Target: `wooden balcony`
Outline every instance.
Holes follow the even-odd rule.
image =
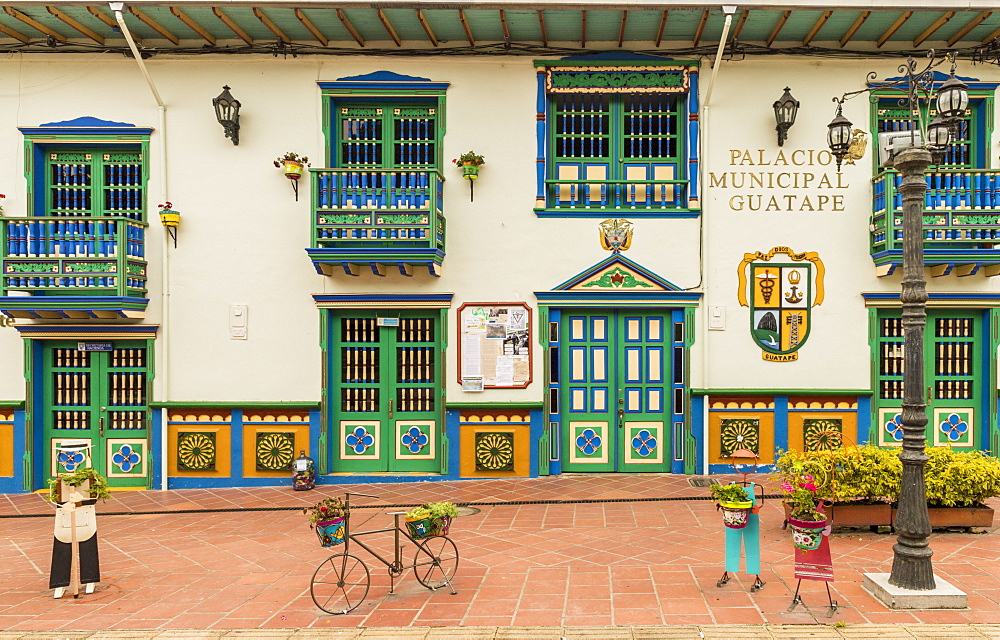
[[[29,318],[143,318],[147,304],[145,242],[146,223],[115,217],[33,217],[33,218],[0,218],[0,248],[3,252],[0,279],[0,312],[10,317]]]
[[[547,208],[535,208],[539,214],[567,216],[592,214],[601,216],[624,215],[631,217],[642,217],[685,216],[691,212],[688,195],[689,180],[665,179],[652,180],[640,179],[614,180],[592,179],[550,179],[545,181]]]
[[[1000,275],[1000,171],[987,169],[951,169],[927,172],[928,185],[923,216],[925,266],[933,276],[954,275],[967,276],[979,273],[988,276]],[[894,170],[887,170],[873,178],[873,214],[870,226],[871,254],[879,276],[889,275],[902,266],[902,199],[898,189],[902,177]]]
[[[431,275],[440,276],[445,250],[445,222],[442,210],[443,177],[436,171],[399,170],[311,169],[313,222],[311,244],[307,251],[317,271],[325,275],[340,273],[359,275],[365,268],[377,275],[385,275],[387,269],[397,269],[404,275],[412,275],[414,267],[427,268]]]

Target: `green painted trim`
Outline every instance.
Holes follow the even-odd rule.
[[[25,407],[27,401],[0,401],[0,408],[8,409],[12,408],[15,409],[20,409]]]
[[[572,66],[588,67],[609,66],[621,67],[632,66],[685,66],[700,67],[700,62],[696,60],[650,59],[637,60],[631,59],[622,60],[604,59],[582,60],[567,60],[554,59],[550,60],[534,60],[533,67]]]
[[[192,402],[170,401],[152,402],[149,406],[156,409],[165,408],[231,408],[235,409],[254,408],[277,408],[286,409],[290,408],[315,409],[321,407],[319,402],[298,401],[282,402],[238,402],[230,401],[210,402],[200,401]]]
[[[504,409],[516,408],[537,409],[542,409],[545,403],[540,402],[485,402],[481,403],[467,402],[446,403],[446,409]]]
[[[701,389],[691,389],[691,395],[735,395],[758,396],[764,395],[781,396],[810,396],[825,395],[829,396],[846,395],[871,396],[873,392],[869,389],[846,389],[842,390],[820,389]]]

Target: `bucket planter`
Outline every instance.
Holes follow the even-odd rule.
[[[345,539],[346,527],[346,518],[340,517],[325,521],[316,523],[315,528],[316,533],[322,547],[331,547],[343,543]]]
[[[819,521],[806,521],[789,518],[788,523],[792,533],[793,544],[797,548],[804,550],[814,550],[818,548],[822,541],[823,533],[827,526],[828,522],[826,519]]]
[[[478,179],[479,169],[480,169],[479,165],[471,163],[464,163],[462,166],[463,178],[469,180],[474,180]]]
[[[162,209],[159,213],[162,225],[165,227],[170,227],[175,228],[179,226],[181,216],[180,212],[170,209]]]
[[[430,536],[431,526],[431,518],[409,518],[409,517],[405,519],[405,525],[410,536],[415,539],[423,539]]]
[[[753,507],[753,503],[749,501],[741,502],[732,502],[722,501],[717,504],[717,508],[722,511],[724,527],[735,529],[740,529],[745,528],[748,522],[749,515]]]
[[[286,160],[282,162],[283,166],[284,174],[288,179],[297,180],[301,177],[303,170],[303,164],[300,162],[292,160]]]
[[[416,540],[437,536],[444,536],[448,534],[452,520],[458,514],[457,507],[452,503],[446,502],[424,504],[409,511],[405,516],[404,522],[410,537]]]

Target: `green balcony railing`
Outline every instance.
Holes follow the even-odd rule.
[[[0,245],[3,251],[0,296],[27,294],[34,296],[107,296],[144,298],[146,293],[147,265],[145,255],[145,239],[146,223],[115,217],[34,217],[0,219]]]
[[[433,263],[439,266],[444,255],[445,239],[445,221],[442,208],[443,178],[438,171],[417,170],[341,169],[311,169],[313,217],[311,244],[308,252],[318,270],[326,272],[322,265],[369,263],[413,265]]]
[[[314,207],[313,247],[326,248],[351,248],[359,246],[390,246],[397,243],[443,248],[443,235],[442,198],[443,180],[437,171],[329,169],[310,169],[313,179]]]
[[[923,221],[925,264],[1000,263],[1000,171],[988,169],[944,169],[927,171],[928,188],[925,198]],[[871,254],[878,265],[901,262],[902,247],[903,209],[899,187],[902,177],[894,170],[886,170],[873,178],[873,214],[870,228]]]

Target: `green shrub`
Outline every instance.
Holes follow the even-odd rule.
[[[991,497],[1000,496],[1000,460],[980,451],[961,451],[943,447],[927,448],[928,461],[924,471],[928,503],[932,505],[953,506],[967,506],[980,503]]]
[[[817,488],[817,498],[837,502],[894,502],[898,500],[902,474],[902,464],[899,458],[900,449],[863,445],[827,451],[800,452],[796,451],[781,452],[776,463],[776,471],[770,478],[778,484],[805,473],[811,475]],[[991,497],[1000,496],[1000,460],[981,451],[961,451],[947,447],[927,447],[928,460],[924,475],[929,505],[965,506],[981,503]]]
[[[723,485],[714,484],[710,486],[710,493],[712,498],[718,502],[737,503],[741,503],[750,502],[746,492],[743,486],[739,484],[731,484]]]

